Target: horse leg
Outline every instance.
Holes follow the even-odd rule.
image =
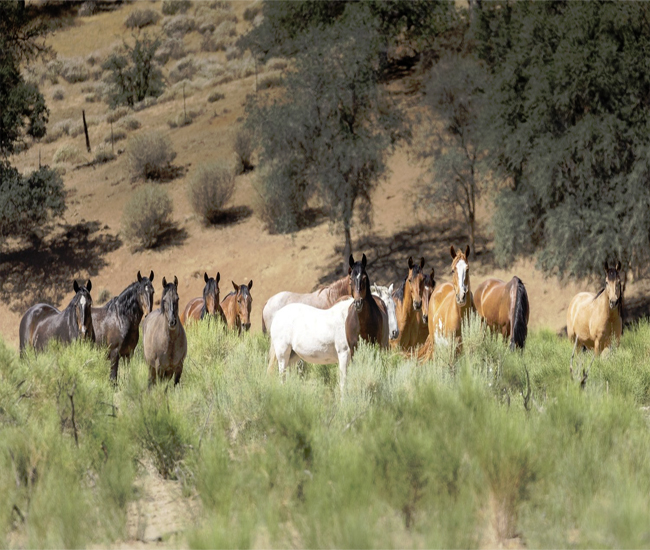
[[[572,379],[573,377],[573,362],[576,349],[578,341],[578,335],[576,334],[575,342],[570,362],[570,372]]]
[[[109,354],[109,358],[111,363],[110,380],[113,384],[113,385],[117,385],[117,380],[119,360],[120,358],[118,348],[114,348]]]
[[[269,353],[269,360],[267,368],[267,375],[271,375],[273,373],[274,367],[276,360],[276,356],[274,346],[272,341],[270,346]]]
[[[277,349],[275,354],[277,358],[281,383],[284,383],[286,379],[286,374],[285,374],[287,366],[289,363],[292,351],[290,346],[286,346],[284,350],[279,354]]]
[[[350,351],[346,349],[338,353],[339,370],[339,374],[340,396],[342,400],[345,387],[347,375],[347,367],[350,361],[351,357]]]
[[[183,368],[183,363],[181,362],[174,374],[174,384],[175,386],[179,383],[181,376]]]

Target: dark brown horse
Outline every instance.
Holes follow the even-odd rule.
[[[425,343],[429,333],[428,324],[428,312],[430,297],[435,289],[436,283],[434,277],[434,270],[432,267],[431,274],[424,274],[424,287],[422,295],[421,323],[420,323],[419,327],[418,346]]]
[[[45,348],[50,339],[54,339],[67,343],[79,338],[95,342],[95,335],[91,313],[92,299],[90,295],[92,284],[89,279],[85,287],[78,284],[76,279],[73,284],[75,295],[63,312],[48,304],[37,304],[28,309],[21,319],[19,330],[19,346],[21,357],[27,346],[32,346],[35,350],[40,351]]]
[[[360,338],[374,344],[378,344],[384,348],[388,348],[388,319],[384,302],[378,297],[371,294],[369,277],[366,271],[367,260],[364,253],[360,262],[355,262],[351,253],[349,260],[349,275],[352,292],[353,302],[349,307],[348,313],[345,324],[346,336],[352,357],[357,347]]]
[[[247,332],[250,328],[250,314],[252,306],[252,298],[250,291],[254,282],[252,280],[247,284],[238,285],[232,282],[235,291],[228,294],[221,302],[221,307],[225,315],[227,326],[231,329],[236,329],[240,335],[243,328]]]
[[[225,324],[226,318],[220,303],[220,290],[218,284],[220,280],[220,273],[218,272],[215,278],[210,278],[206,272],[204,276],[205,285],[203,291],[203,296],[191,299],[186,306],[180,317],[181,322],[184,326],[191,320],[201,320],[208,316],[212,318],[220,318]]]
[[[108,357],[111,364],[110,378],[114,383],[117,379],[119,360],[122,358],[126,360],[130,359],[139,341],[139,327],[143,317],[147,315],[152,311],[154,290],[152,283],[155,273],[151,271],[149,277],[142,277],[140,271],[137,272],[137,280],[102,307],[92,308],[92,314],[96,340],[101,345],[108,346]]]
[[[414,264],[412,257],[408,257],[408,274],[399,287],[392,293],[395,301],[399,332],[398,338],[392,342],[393,347],[398,346],[404,349],[412,349],[417,345],[420,334],[420,326],[422,322],[422,311],[424,284],[424,274],[422,270],[426,261],[421,257],[419,264]]]
[[[177,291],[178,281],[175,275],[173,283],[168,283],[163,276],[163,290],[160,308],[154,311],[146,317],[142,324],[144,356],[150,371],[149,384],[151,385],[159,379],[174,379],[174,385],[178,384],[183,370],[183,365],[187,352],[187,343],[185,331],[180,321],[178,304],[179,300]]]

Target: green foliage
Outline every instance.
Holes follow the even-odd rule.
[[[124,43],[125,55],[114,53],[102,64],[102,68],[111,72],[109,81],[113,88],[107,95],[109,103],[112,107],[119,105],[133,106],[148,97],[159,97],[162,93],[164,88],[162,73],[155,60],[156,49],[162,44],[160,40],[144,35],[136,38],[132,47]]]
[[[188,183],[187,189],[188,199],[195,213],[199,215],[202,220],[208,223],[214,222],[223,211],[224,207],[231,199],[235,190],[235,175],[231,167],[223,162],[213,162],[199,165]]]
[[[509,182],[500,195],[494,220],[496,241],[495,253],[503,264],[520,255],[536,254],[540,268],[564,277],[597,273],[605,260],[619,259],[639,273],[648,265],[650,241],[648,146],[650,142],[647,126],[650,107],[645,100],[650,80],[647,71],[638,71],[638,63],[650,46],[650,32],[646,23],[650,8],[646,3],[557,3],[482,3],[476,18],[477,51],[494,73],[489,98],[493,113],[491,126],[498,162]]]
[[[149,132],[151,133],[133,136],[128,140],[126,148],[127,161],[132,177],[157,180],[163,179],[168,176],[171,169],[171,163],[177,155],[172,148],[171,140],[167,137],[157,132]]]
[[[162,234],[170,227],[173,208],[172,202],[167,192],[159,186],[154,184],[147,184],[134,191],[131,198],[124,208],[122,219],[122,230],[126,239],[134,245],[139,245],[145,248],[154,248]]]

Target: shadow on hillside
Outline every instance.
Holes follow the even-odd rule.
[[[228,208],[221,211],[216,215],[210,219],[210,224],[213,226],[218,226],[233,225],[241,222],[249,218],[253,214],[253,210],[249,207],[244,205],[242,206]]]
[[[23,249],[0,254],[0,300],[8,305],[12,311],[21,312],[36,303],[43,302],[56,305],[71,291],[74,278],[80,279],[87,273],[91,278],[107,265],[104,256],[120,247],[123,243],[117,236],[100,232],[100,222],[93,221],[63,226],[63,233],[37,246],[33,245]]]
[[[180,227],[174,223],[169,226],[158,238],[156,244],[155,249],[160,251],[170,248],[183,246],[189,235],[187,231],[184,227]]]
[[[631,299],[624,298],[623,318],[624,324],[626,327],[642,319],[650,318],[650,297],[641,296]]]

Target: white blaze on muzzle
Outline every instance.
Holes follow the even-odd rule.
[[[459,260],[456,266],[457,273],[458,277],[458,286],[459,288],[457,297],[460,302],[464,302],[468,289],[466,282],[466,276],[468,267],[467,263],[463,260]]]

